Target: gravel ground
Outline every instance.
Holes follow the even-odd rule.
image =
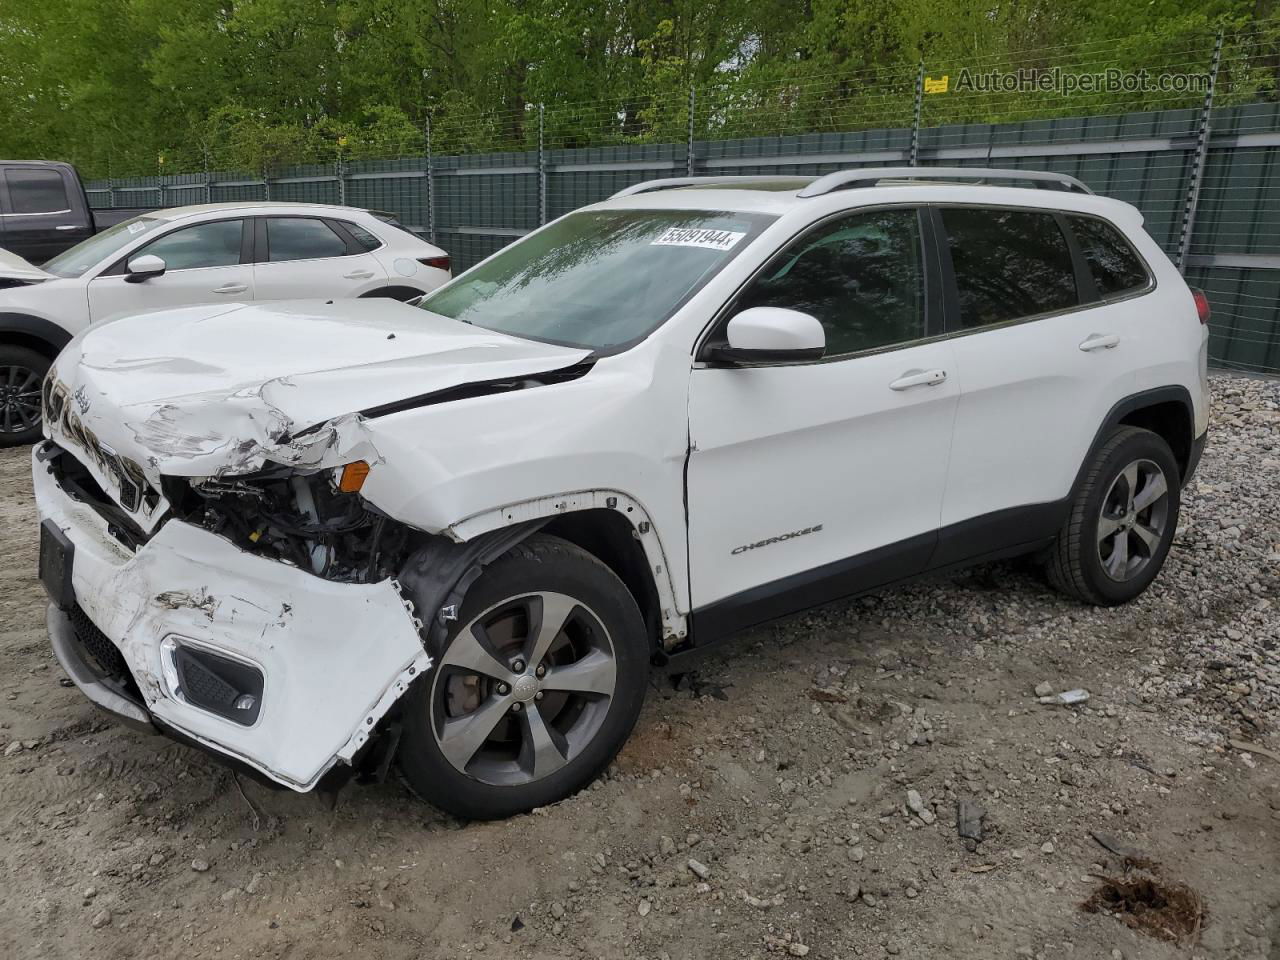
[[[825,609],[746,634],[677,687],[656,679],[637,733],[606,777],[566,803],[499,824],[463,824],[416,803],[397,784],[347,788],[334,805],[240,781],[193,750],[116,727],[65,685],[44,639],[42,591],[34,578],[36,536],[26,451],[0,452],[0,646],[8,666],[0,683],[0,957],[578,958],[955,957],[1280,958],[1280,434],[1280,383],[1217,376],[1212,437],[1165,572],[1141,600],[1120,610],[1086,609],[1050,594],[1029,564],[1002,564]],[[1206,912],[1178,945],[1130,928],[1137,915],[1080,908],[1104,880],[1130,866],[1130,877],[1186,884]],[[1055,691],[1084,687],[1092,699],[1074,708],[1037,704],[1036,686]],[[956,802],[983,808],[981,842],[957,836]]]

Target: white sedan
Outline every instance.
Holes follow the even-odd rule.
[[[342,206],[280,203],[218,203],[161,210],[126,221],[88,239],[37,268],[15,255],[0,249],[0,446],[32,442],[39,436],[39,384],[54,357],[72,337],[91,325],[117,316],[194,304],[313,298],[381,297],[408,300],[433,290],[450,278],[450,256],[397,223],[390,215]]]

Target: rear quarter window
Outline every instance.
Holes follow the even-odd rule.
[[[1119,230],[1105,221],[1092,217],[1068,215],[1067,220],[1084,256],[1100,296],[1104,298],[1125,294],[1144,287],[1149,283],[1149,276],[1145,265],[1132,246]]]
[[[382,241],[367,229],[349,221],[338,221],[351,235],[358,245],[365,251],[372,251],[382,246]]]

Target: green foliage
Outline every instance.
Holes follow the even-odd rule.
[[[1218,28],[1228,30],[1219,97],[1223,103],[1276,97],[1280,63],[1280,33],[1265,0],[1155,0],[1137,5],[1105,0],[857,0],[348,0],[57,0],[51,4],[5,0],[0,7],[0,157],[44,156],[71,159],[88,175],[135,175],[207,169],[258,171],[286,163],[421,154],[428,121],[436,153],[534,149],[539,139],[539,104],[544,104],[542,135],[549,148],[683,140],[688,131],[689,90],[696,90],[695,133],[702,138],[903,127],[910,122],[918,65],[923,58],[931,76],[997,68],[1203,72]],[[1148,94],[981,94],[926,97],[925,123],[1008,120],[1195,105],[1197,97]]]

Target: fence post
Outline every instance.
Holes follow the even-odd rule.
[[[913,117],[910,138],[908,165],[914,167],[918,165],[919,135],[922,111],[923,92],[925,72],[924,60],[921,60],[919,64],[914,94]]]
[[[545,156],[545,107],[544,103],[538,103],[538,151],[537,156],[539,225],[547,223],[547,186]]]
[[[1225,32],[1220,28],[1216,37],[1210,69],[1208,86],[1201,110],[1177,250],[1176,263],[1181,274],[1186,274],[1186,260],[1194,227],[1210,136],[1210,119]]]
[[[345,165],[340,148],[335,159],[335,171],[337,180],[338,196],[338,204],[342,206],[346,206],[346,188]]]
[[[205,178],[204,185],[205,203],[212,203],[212,185],[213,185],[210,159],[207,145],[202,147],[202,153],[204,164],[204,174]]]
[[[689,89],[688,106],[687,141],[687,175],[693,176],[695,168],[695,152],[694,141],[696,98],[695,88],[692,84]]]
[[[271,202],[271,192],[268,165],[264,159],[261,168],[261,172],[264,189],[264,201]]]
[[[427,114],[425,123],[426,155],[427,222],[428,234],[432,243],[436,242],[436,225],[433,158],[431,117]]]

